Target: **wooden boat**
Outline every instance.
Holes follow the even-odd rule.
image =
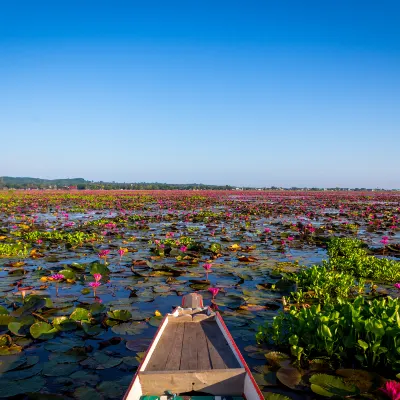
[[[197,294],[190,294],[183,297],[182,306],[175,309],[172,313],[165,316],[155,336],[124,397],[125,400],[166,400],[171,398],[190,399],[212,400],[215,395],[215,400],[221,400],[228,399],[233,397],[238,400],[242,397],[248,400],[263,400],[264,398],[220,314],[203,305],[202,297]]]

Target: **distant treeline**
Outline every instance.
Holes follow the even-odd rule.
[[[187,184],[149,183],[144,182],[130,183],[105,182],[101,181],[97,182],[85,180],[84,178],[58,179],[51,180],[45,179],[26,177],[10,177],[4,176],[0,178],[0,189],[62,189],[95,190],[101,189],[110,190],[196,190],[250,190],[305,191],[344,191],[348,190],[357,191],[391,191],[382,189],[358,188],[319,188],[315,187],[311,188],[302,188],[296,187],[284,188],[275,186],[262,188],[248,187],[242,187],[238,188],[233,186],[227,185]],[[397,191],[400,189],[394,189],[392,191]]]
[[[88,181],[82,178],[60,179],[51,180],[27,177],[0,177],[0,188],[21,189],[63,189],[94,190],[98,189],[113,190],[191,190],[195,189],[208,190],[231,190],[235,188],[233,186],[225,185],[188,184],[147,183],[146,182],[132,183],[101,182]]]

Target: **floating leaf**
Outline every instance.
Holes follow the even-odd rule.
[[[118,381],[104,381],[97,385],[96,389],[102,394],[104,398],[109,399],[119,399],[123,398],[125,391],[126,388],[122,387],[121,386]]]
[[[89,311],[86,309],[77,307],[72,313],[69,318],[75,321],[77,321],[88,320],[90,315]]]
[[[134,340],[130,340],[126,342],[126,348],[132,351],[140,352],[141,351],[146,351],[150,345],[152,341],[152,339],[136,339]]]
[[[291,361],[290,357],[287,355],[283,353],[279,352],[270,352],[265,354],[265,358],[269,361],[271,365],[275,365],[280,367],[284,367],[289,365]]]
[[[0,392],[2,397],[10,397],[24,394],[32,392],[37,392],[42,389],[45,384],[45,380],[41,377],[35,376],[28,379],[15,381],[15,382],[7,380],[0,380]]]
[[[265,400],[291,400],[291,398],[287,396],[281,394],[275,393],[267,393],[263,392],[263,393]]]
[[[73,393],[74,397],[75,398],[79,400],[104,400],[103,396],[94,389],[90,387],[84,386],[86,387],[81,387],[75,390],[74,395]]]
[[[311,390],[315,393],[325,397],[329,397],[340,396],[340,397],[353,396],[359,394],[358,388],[354,385],[345,383],[342,378],[337,377],[325,374],[314,374],[310,379],[311,386]]]
[[[108,317],[119,321],[125,321],[129,320],[132,316],[132,315],[129,311],[125,310],[115,310],[107,312]]]
[[[291,367],[282,367],[277,371],[276,375],[280,382],[284,384],[286,386],[290,388],[295,390],[297,386],[300,382],[302,377],[302,375],[298,369]]]
[[[8,372],[2,375],[1,380],[16,381],[26,379],[39,374],[42,370],[42,366],[39,364],[37,364],[30,368],[26,368],[25,369],[26,365],[23,365],[24,369],[13,371]]]
[[[145,328],[146,330],[147,326],[145,323],[131,322],[127,322],[114,326],[111,328],[114,333],[120,335],[135,335],[141,333]]]
[[[0,314],[0,326],[6,326],[11,322],[13,322],[15,320],[13,316],[6,314]]]
[[[7,357],[5,357],[0,359],[0,373],[3,373],[7,371],[10,371],[19,367],[27,362],[27,358],[23,355],[11,355]]]
[[[86,334],[90,335],[91,336],[95,336],[103,332],[103,330],[100,325],[91,325],[90,322],[86,321],[82,321],[82,327]]]
[[[53,338],[56,333],[57,333],[57,329],[53,328],[53,326],[45,322],[40,321],[34,324],[30,327],[30,332],[33,338],[37,339],[46,340]]]
[[[57,317],[53,319],[52,323],[55,328],[60,331],[71,331],[76,329],[77,327],[77,323],[73,320],[67,317],[63,316],[59,317]]]
[[[75,364],[61,363],[57,363],[57,360],[52,360],[44,364],[43,371],[43,375],[51,377],[62,376],[68,376],[72,374],[74,372],[78,370],[79,366]]]

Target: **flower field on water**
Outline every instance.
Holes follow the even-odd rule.
[[[31,399],[121,399],[163,316],[180,304],[182,295],[195,291],[203,295],[205,303],[220,312],[266,397],[271,399],[362,398],[400,398],[400,194],[387,192],[172,191],[0,191],[0,398]]]

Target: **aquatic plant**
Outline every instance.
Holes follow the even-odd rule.
[[[57,273],[59,274],[54,274],[50,276],[51,279],[56,282],[56,297],[58,297],[59,282],[66,278],[65,277],[63,274]]]

